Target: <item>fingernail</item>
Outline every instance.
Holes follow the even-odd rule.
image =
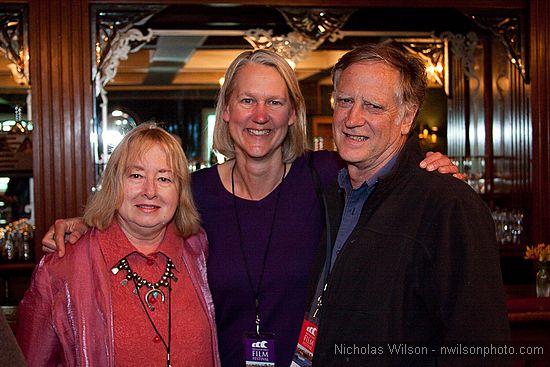
[[[427,169],[430,171],[434,170],[436,168],[431,164],[427,166]]]
[[[420,165],[421,168],[426,168],[427,164],[425,162],[421,162]]]

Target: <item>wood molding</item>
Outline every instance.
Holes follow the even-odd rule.
[[[30,65],[32,104],[32,119],[34,123],[33,142],[33,166],[35,185],[36,253],[40,254],[40,240],[55,218],[64,218],[80,215],[87,200],[88,193],[93,183],[93,167],[90,144],[90,125],[93,99],[91,77],[91,59],[89,9],[87,0],[29,0],[29,25]]]
[[[533,238],[535,242],[550,242],[550,189],[549,185],[550,179],[550,80],[550,3],[546,0],[532,0],[531,5],[531,11],[530,50],[532,78],[531,90],[532,94],[533,170]]]
[[[529,0],[463,0],[459,1],[455,0],[386,0],[344,0],[337,2],[322,0],[273,0],[262,2],[255,0],[203,0],[199,3],[255,5],[286,6],[312,7],[392,7],[431,8],[435,7],[444,8],[477,9],[524,9],[528,7]],[[196,4],[200,2],[196,0],[164,0],[160,1],[150,0],[89,0],[90,4],[164,4]]]

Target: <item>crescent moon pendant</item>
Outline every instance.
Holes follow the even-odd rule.
[[[161,302],[164,303],[165,301],[165,296],[162,290],[155,288],[148,290],[145,295],[145,300],[146,304],[151,311],[154,311],[155,307],[149,302],[149,297],[150,295],[156,299],[158,295],[156,294],[159,293],[160,293],[161,297]]]

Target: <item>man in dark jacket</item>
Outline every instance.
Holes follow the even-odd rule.
[[[337,185],[327,195],[329,222],[326,240],[316,268],[318,279],[310,315],[316,314],[319,325],[313,361],[313,366],[427,366],[458,365],[462,366],[507,365],[506,351],[509,333],[494,226],[489,210],[475,192],[464,183],[449,176],[425,172],[418,166],[422,156],[417,139],[411,132],[416,114],[423,101],[426,87],[425,68],[421,61],[391,45],[368,45],[351,51],[340,59],[333,70],[334,94],[334,141],[347,167],[340,172]]]

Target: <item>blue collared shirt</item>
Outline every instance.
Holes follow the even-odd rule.
[[[369,196],[373,192],[380,177],[390,173],[397,160],[399,154],[395,154],[393,158],[374,175],[367,180],[357,189],[353,189],[347,168],[343,168],[338,175],[338,184],[345,192],[345,204],[338,233],[335,242],[332,253],[331,264],[331,270],[338,255],[343,248],[349,236],[357,224],[363,207]]]

